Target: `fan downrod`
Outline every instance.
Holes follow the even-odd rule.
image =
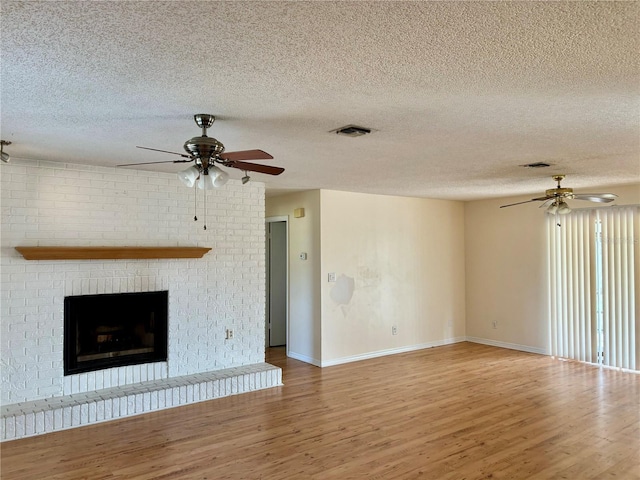
[[[565,175],[561,174],[563,175],[555,175],[552,177],[554,181],[555,181],[558,183],[557,188],[561,188],[561,184],[560,186],[561,181],[565,178]]]

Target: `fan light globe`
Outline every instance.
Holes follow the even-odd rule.
[[[209,174],[205,174],[201,175],[199,181],[198,179],[197,187],[202,190],[210,190],[215,188],[214,182],[215,178],[215,174],[213,174],[213,176],[210,172]],[[208,170],[211,171],[211,169]]]
[[[196,166],[192,166],[177,173],[177,176],[180,181],[188,187],[193,187],[200,173]]]
[[[571,210],[567,203],[563,201],[561,201],[558,206],[557,213],[562,215],[567,214],[571,212]]]
[[[212,172],[216,175],[213,181],[213,186],[217,188],[223,186],[227,183],[229,179],[229,175],[223,170],[216,166],[211,166],[213,167],[209,167],[209,173],[211,176]]]
[[[552,215],[556,214],[557,210],[558,210],[558,206],[556,202],[553,202],[549,207],[547,210],[547,213]]]

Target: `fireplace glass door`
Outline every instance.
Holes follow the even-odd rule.
[[[74,296],[66,297],[64,303],[65,326],[64,331],[64,371],[65,375],[121,366],[161,361],[167,361],[167,333],[168,291]]]

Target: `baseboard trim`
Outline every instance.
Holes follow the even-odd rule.
[[[458,337],[408,346],[365,353],[326,361],[322,361],[305,355],[290,351],[287,355],[291,358],[323,368],[348,363],[385,356],[414,351],[468,341],[474,343],[515,350],[531,353],[545,355],[549,355],[545,349],[541,348],[493,340],[470,336]]]
[[[381,350],[352,356],[344,357],[326,361],[322,361],[319,366],[326,367],[369,359],[413,351],[430,348],[462,342],[466,341],[466,337],[455,337],[453,338],[402,347],[390,349]]]
[[[530,353],[538,354],[543,355],[549,355],[545,348],[534,347],[523,345],[493,340],[470,336],[466,336],[466,340],[470,342],[503,348],[522,351]]]
[[[320,367],[322,365],[321,364],[320,360],[315,359],[311,357],[301,354],[295,352],[289,351],[287,354],[288,357],[291,358]]]

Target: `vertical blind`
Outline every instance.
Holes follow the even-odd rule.
[[[556,356],[631,370],[640,370],[640,305],[637,298],[640,285],[640,209],[637,205],[596,209],[578,210],[562,216],[551,216],[547,217],[549,286],[550,352]]]

